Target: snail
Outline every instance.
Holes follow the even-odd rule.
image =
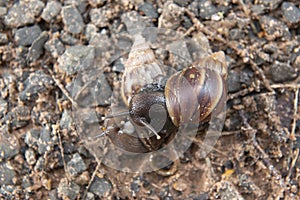
[[[118,134],[118,128],[112,126],[107,135],[115,145],[128,151],[140,153],[155,151],[172,140],[179,127],[185,124],[190,123],[198,124],[207,122],[221,112],[226,103],[227,87],[226,89],[227,69],[224,53],[222,51],[214,53],[206,57],[169,77],[164,83],[160,83],[158,77],[162,77],[166,76],[161,63],[155,57],[153,52],[147,44],[142,36],[138,36],[135,40],[127,61],[125,65],[125,70],[123,75],[121,91],[124,102],[128,106],[130,120],[137,126],[145,127],[151,133],[146,137],[141,137],[136,130],[136,135],[122,134]],[[156,118],[160,119],[157,121],[163,121],[163,125],[158,130],[151,125],[151,120]]]

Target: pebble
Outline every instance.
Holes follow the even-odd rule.
[[[29,107],[25,106],[18,106],[14,108],[4,117],[4,120],[9,127],[13,130],[24,127],[24,126],[28,125],[28,124],[30,120],[30,111]]]
[[[49,40],[45,43],[45,45],[44,46],[47,51],[51,53],[51,55],[55,58],[57,58],[64,53],[65,49],[65,48],[62,42],[57,38],[53,38]]]
[[[12,158],[19,153],[20,149],[19,145],[17,144],[18,142],[13,137],[8,135],[4,135],[4,133],[2,133],[1,137],[3,137],[0,141],[0,162],[3,161],[7,160],[5,159],[10,159]]]
[[[26,26],[17,30],[14,35],[14,41],[15,41],[17,45],[27,46],[31,45],[42,32],[39,26],[37,25],[33,25],[35,26]]]
[[[6,33],[0,33],[0,45],[3,45],[8,43],[8,38]]]
[[[74,154],[72,158],[67,164],[67,169],[71,176],[76,176],[80,174],[87,169],[87,168],[83,160],[79,154],[77,153],[75,154]]]
[[[178,5],[183,7],[188,6],[188,4],[193,0],[173,0],[174,3],[178,4]]]
[[[71,114],[71,111],[67,110],[64,110],[62,114],[62,116],[60,122],[60,128],[63,129],[71,130],[71,127],[73,122]]]
[[[122,13],[121,19],[122,21],[125,25],[128,32],[133,34],[138,30],[142,29],[146,27],[150,27],[153,26],[151,21],[144,18],[141,15],[135,11],[130,11],[132,12],[127,12],[123,14]]]
[[[49,127],[47,126],[46,126],[41,130],[40,135],[38,142],[38,151],[40,155],[42,155],[51,149],[54,144],[53,143],[51,136],[51,131]]]
[[[14,178],[16,174],[15,171],[14,171],[12,166],[8,163],[2,162],[4,163],[0,163],[0,186],[7,185],[9,185],[13,183],[12,179]]]
[[[286,21],[291,24],[296,24],[300,22],[300,9],[297,7],[296,7],[294,3],[290,2],[283,2],[281,8],[283,15]]]
[[[170,1],[169,1],[164,4],[163,11],[158,20],[158,27],[161,28],[175,29],[179,27],[181,22],[181,19],[184,13],[184,9],[176,4]]]
[[[152,6],[154,5],[147,2],[142,2],[142,3],[138,5],[138,10],[142,11],[145,15],[151,18],[157,18],[158,16],[158,14],[154,6]]]
[[[0,17],[3,17],[7,12],[7,8],[6,7],[2,7],[1,5],[0,10]]]
[[[40,131],[42,130],[34,128],[32,129],[26,133],[24,140],[24,142],[29,146],[27,147],[31,147],[35,149],[38,147],[38,142],[40,135]]]
[[[36,172],[40,172],[44,170],[45,166],[45,159],[43,157],[39,157],[34,168],[34,169]]]
[[[9,10],[7,14],[4,19],[4,21],[5,25],[13,27],[19,27],[34,23],[35,18],[34,14],[29,6],[25,1],[20,1],[22,2],[15,3]]]
[[[0,98],[0,120],[7,112],[8,104],[4,99]]]
[[[30,165],[34,165],[36,162],[36,158],[35,151],[31,148],[27,149],[25,152],[25,156],[26,162]]]
[[[66,71],[66,73],[70,75],[75,73],[81,70],[83,70],[87,69],[93,65],[94,58],[95,56],[95,51],[94,47],[81,45],[76,45],[66,49],[66,50],[63,55],[58,58],[59,68],[62,70]]]
[[[39,0],[32,0],[28,2],[28,5],[31,11],[34,15],[35,16],[39,16],[42,12],[42,11],[45,6],[44,2],[43,2]]]
[[[290,64],[278,62],[279,61],[275,61],[275,63],[271,66],[270,70],[271,74],[271,77],[274,82],[283,82],[292,80],[296,78],[297,78],[297,73],[296,69],[293,68]]]
[[[57,189],[58,191],[58,195],[60,198],[73,200],[77,199],[77,197],[79,194],[80,190],[80,186],[73,182],[71,181],[70,183],[65,177],[63,180],[62,178]]]
[[[265,31],[267,41],[268,40],[275,40],[276,38],[280,38],[283,40],[289,40],[291,36],[291,35],[287,26],[287,25],[280,21],[275,18],[268,16],[265,15],[259,18],[260,27]]]
[[[54,86],[54,82],[50,76],[46,74],[41,70],[39,70],[30,74],[26,80],[24,82],[24,89],[21,93],[20,91],[19,98],[23,101],[31,101],[37,98],[38,94],[39,94],[53,88]]]
[[[76,34],[80,33],[83,29],[84,27],[84,23],[81,15],[77,8],[75,6],[71,5],[72,6],[64,6],[62,9],[62,20],[66,27],[66,29],[69,33]]]
[[[77,39],[70,34],[66,32],[62,31],[60,35],[60,38],[63,43],[70,45],[74,45],[78,43],[78,39]]]
[[[96,176],[93,181],[89,189],[89,191],[95,194],[99,197],[104,197],[108,196],[111,191],[112,187],[112,185],[104,178],[100,178]]]
[[[47,4],[43,11],[41,16],[46,22],[50,22],[52,20],[57,16],[58,16],[61,10],[61,3],[57,1],[49,1],[51,2],[47,2]]]
[[[240,90],[241,89],[240,74],[232,70],[230,70],[228,74],[227,84],[228,88],[228,92],[236,92]]]
[[[108,13],[106,13],[110,11],[109,10],[102,8],[94,8],[90,10],[89,14],[91,21],[91,23],[97,26],[98,27],[104,27],[108,25],[109,23]]]
[[[36,38],[29,49],[29,51],[26,59],[31,62],[32,61],[36,61],[43,53],[43,47],[47,40],[48,40],[49,36],[47,32],[45,31],[43,32],[42,32],[38,38]]]

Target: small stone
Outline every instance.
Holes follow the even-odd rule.
[[[89,192],[87,192],[85,200],[95,200],[95,197],[93,193]]]
[[[283,82],[292,80],[296,78],[297,78],[297,73],[296,69],[295,69],[290,65],[286,63],[283,63],[276,61],[275,62],[271,67],[270,69],[272,80],[275,82]]]
[[[138,5],[138,9],[143,12],[146,16],[153,18],[157,18],[158,16],[158,14],[154,6],[152,6],[154,5],[146,2],[144,2]]]
[[[3,162],[5,163],[0,163],[0,184],[1,186],[6,185],[13,184],[13,181],[12,180],[15,176],[16,175],[14,169],[13,171],[13,167],[8,163]]]
[[[7,12],[7,8],[6,7],[2,7],[1,5],[0,10],[0,17],[1,17],[5,16]]]
[[[34,41],[29,49],[29,52],[26,59],[28,60],[26,61],[36,61],[43,53],[43,47],[46,42],[47,41],[49,37],[47,32],[45,31],[43,32],[42,32],[38,38]]]
[[[4,20],[5,25],[13,27],[17,27],[24,26],[28,24],[33,24],[35,19],[34,13],[32,11],[28,5],[28,3],[22,1],[13,5],[9,10]]]
[[[28,2],[28,5],[31,11],[34,15],[34,16],[38,16],[40,15],[42,11],[45,6],[44,2],[43,2],[39,0],[32,0]]]
[[[0,141],[0,162],[5,160],[8,159],[12,158],[19,153],[20,149],[18,142],[16,138],[7,134],[2,133],[1,137],[2,137]]]
[[[0,45],[3,45],[8,43],[8,41],[7,34],[5,33],[0,33]]]
[[[34,147],[32,148],[36,149],[38,145],[38,140],[40,136],[40,131],[42,130],[38,129],[34,129],[36,128],[32,129],[26,133],[24,141],[29,147]]]
[[[14,36],[14,39],[17,45],[27,46],[32,44],[34,40],[36,40],[42,32],[39,26],[37,25],[33,25],[35,26],[28,26],[21,28],[17,30]]]
[[[108,0],[88,0],[89,4],[93,6],[94,7],[101,6]]]
[[[38,95],[39,94],[48,90],[52,89],[54,86],[54,82],[50,76],[46,74],[41,70],[38,70],[38,71],[31,73],[24,83],[25,88],[24,89],[19,95],[20,99],[23,101],[30,101],[36,99]]]
[[[184,8],[181,7],[174,3],[170,1],[169,1],[164,4],[163,11],[159,18],[158,23],[158,27],[161,28],[175,29],[179,27],[182,19],[181,19],[184,13]]]
[[[112,188],[111,184],[104,178],[100,178],[96,176],[93,181],[89,189],[89,191],[95,194],[99,197],[107,197],[109,194]]]
[[[72,176],[76,176],[83,172],[83,171],[87,169],[87,168],[83,160],[79,154],[77,153],[75,154],[74,154],[72,159],[67,163],[67,167],[68,171]]]
[[[7,111],[8,105],[8,104],[4,99],[0,98],[0,119],[6,114],[8,110]]]
[[[109,23],[108,13],[106,12],[110,12],[109,10],[102,8],[93,8],[95,9],[91,9],[89,14],[91,19],[92,24],[96,25],[98,27],[104,27],[108,25]]]
[[[232,70],[230,70],[228,74],[227,84],[228,86],[228,91],[231,92],[236,92],[240,90],[241,88],[240,77],[239,73],[236,72]]]
[[[263,16],[259,18],[259,22],[261,26],[261,28],[265,31],[267,40],[275,40],[276,38],[280,38],[283,40],[289,40],[291,36],[289,29],[284,23],[272,17],[270,17],[266,15]]]
[[[191,1],[192,0],[174,0],[172,1],[180,6],[184,7],[188,5]]]
[[[51,53],[51,55],[55,58],[57,58],[64,53],[65,49],[65,48],[61,41],[58,38],[54,38],[49,40],[45,43],[45,46],[44,46],[47,51]]]
[[[51,2],[47,2],[47,4],[43,11],[43,12],[41,16],[46,22],[50,22],[52,20],[60,13],[61,9],[61,3],[56,1],[49,1]]]
[[[61,180],[58,187],[58,195],[60,198],[73,200],[77,199],[77,197],[79,194],[80,190],[80,186],[73,182],[70,182],[66,179],[61,179]]]
[[[43,157],[39,157],[34,168],[34,169],[36,172],[40,172],[44,170],[45,166],[45,159]]]
[[[294,3],[290,2],[283,2],[281,8],[281,9],[283,13],[283,15],[286,21],[291,24],[296,24],[300,22],[300,9],[297,7],[296,7]]]
[[[153,26],[150,20],[148,20],[144,18],[138,13],[136,11],[133,11],[129,12],[125,12],[121,17],[122,21],[125,25],[128,31],[133,34],[136,32],[134,31],[140,30],[146,27],[150,27]]]
[[[36,158],[35,151],[31,148],[30,148],[26,150],[25,153],[25,158],[28,164],[30,165],[34,165],[36,162]]]
[[[84,23],[82,17],[80,13],[77,9],[76,7],[71,5],[72,6],[64,6],[62,9],[62,15],[63,23],[65,24],[66,28],[67,31],[71,33],[76,34],[80,33],[83,29],[84,27]]]
[[[80,45],[76,45],[71,47],[67,49],[66,50],[62,56],[58,58],[58,61],[60,69],[64,70],[68,74],[70,75],[76,73],[77,71],[86,69],[92,66],[94,61],[95,51],[93,47]]]
[[[60,38],[63,43],[70,45],[74,45],[78,43],[78,39],[77,39],[68,33],[67,32],[63,32],[60,34]]]
[[[49,127],[47,126],[45,126],[40,133],[40,135],[38,143],[38,150],[39,154],[43,155],[45,153],[51,149],[49,148],[52,148],[53,144],[54,146],[51,136],[51,131]]]
[[[65,129],[70,130],[72,125],[73,121],[71,114],[71,111],[67,110],[64,110],[62,114],[62,116],[60,122],[60,127],[61,129]]]
[[[85,35],[88,40],[89,40],[94,37],[94,36],[98,34],[98,28],[93,24],[87,24],[85,30]]]
[[[25,106],[18,106],[14,108],[5,116],[4,120],[8,126],[13,130],[17,130],[15,129],[21,128],[25,126],[29,123],[30,119],[30,111],[29,107]]]

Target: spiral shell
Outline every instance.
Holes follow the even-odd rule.
[[[153,83],[155,79],[161,76],[165,75],[162,65],[155,57],[153,50],[150,48],[149,44],[145,42],[145,39],[141,35],[137,35],[129,55],[128,59],[125,64],[125,70],[123,74],[121,86],[121,92],[124,103],[128,106],[131,99],[133,95],[137,94],[141,89],[145,85]]]
[[[203,59],[189,67],[175,74],[169,78],[166,84],[165,91],[166,105],[173,124],[178,127],[182,124],[194,122],[195,124],[201,122],[207,122],[214,116],[221,112],[226,103],[226,96],[227,90],[226,86],[227,70],[224,52],[217,52]]]

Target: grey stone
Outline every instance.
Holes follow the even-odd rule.
[[[29,125],[28,124],[30,120],[30,111],[29,107],[25,106],[18,106],[14,108],[4,117],[4,122],[13,130],[15,130],[23,127],[27,125]]]
[[[39,157],[34,168],[34,169],[36,172],[40,172],[44,170],[45,166],[45,159],[43,157]]]
[[[241,88],[240,78],[239,73],[236,72],[232,70],[230,72],[229,70],[227,83],[228,87],[228,91],[231,92],[236,92],[240,90]]]
[[[290,65],[286,63],[283,63],[276,61],[275,62],[271,67],[270,69],[271,75],[271,77],[274,82],[283,82],[292,80],[296,78],[297,78],[297,73],[296,69],[295,69]]]
[[[87,168],[83,160],[79,154],[77,153],[75,154],[74,154],[72,159],[67,163],[67,167],[68,171],[72,176],[76,176],[80,174],[87,169]]]
[[[29,1],[28,2],[28,6],[33,14],[35,15],[33,16],[38,16],[40,15],[42,11],[45,6],[44,2],[43,2],[39,0],[31,0]]]
[[[4,99],[0,98],[0,118],[2,118],[7,112],[8,104]]]
[[[38,146],[38,142],[40,135],[41,130],[39,129],[34,129],[36,128],[32,129],[26,133],[24,140],[25,143],[30,147],[37,148]]]
[[[73,200],[77,199],[77,195],[78,195],[80,190],[80,186],[73,182],[69,182],[69,181],[65,179],[61,179],[61,180],[58,187],[58,193],[59,197],[63,198],[64,199],[68,199],[66,198]]]
[[[296,7],[294,3],[288,2],[283,2],[281,8],[283,15],[286,21],[291,24],[295,24],[300,22],[300,9],[297,7]]]
[[[64,53],[65,49],[65,48],[61,41],[58,38],[54,38],[49,40],[45,43],[45,46],[44,46],[47,51],[51,53],[51,55],[55,58],[57,58]]]
[[[93,181],[89,189],[89,191],[95,194],[99,197],[103,197],[107,196],[110,192],[112,188],[111,184],[104,178],[100,178],[96,176]]]
[[[49,127],[47,126],[45,126],[40,133],[40,136],[38,142],[38,150],[39,154],[43,155],[45,153],[50,150],[53,145],[54,145],[51,137],[51,131]]]
[[[62,9],[62,16],[63,22],[65,25],[67,31],[71,33],[76,34],[80,33],[83,29],[84,27],[84,23],[81,15],[77,8],[74,6],[64,6]]]
[[[104,8],[93,8],[95,9],[91,9],[89,13],[90,19],[91,19],[91,23],[97,26],[98,27],[103,27],[108,25],[109,23],[109,19],[107,13],[109,11]]]
[[[3,45],[8,43],[8,41],[7,34],[5,33],[0,33],[0,45]]]
[[[5,163],[0,163],[0,183],[1,187],[3,185],[8,185],[13,183],[12,179],[14,178],[16,174],[15,175],[15,171],[14,171],[12,166],[8,163],[7,163],[3,162]]]
[[[0,17],[4,17],[2,16],[6,15],[7,11],[7,8],[6,7],[2,7],[1,5],[0,10]]]
[[[24,89],[19,95],[20,99],[23,101],[29,101],[34,100],[37,96],[39,94],[49,89],[52,89],[54,86],[54,82],[50,76],[46,74],[41,70],[38,70],[38,71],[31,73],[25,81],[24,84]]]
[[[63,32],[60,34],[60,38],[63,43],[70,45],[76,45],[74,44],[78,43],[78,39],[77,39],[68,33],[67,32]]]
[[[82,13],[86,11],[87,1],[88,0],[68,0],[63,3],[66,5],[73,5],[78,9],[80,13]]]
[[[49,22],[55,18],[57,16],[58,16],[61,10],[61,3],[56,1],[49,1],[51,2],[47,2],[47,4],[43,11],[41,16],[45,21]]]
[[[192,0],[174,0],[172,1],[180,6],[184,7],[188,5],[191,1]]]
[[[138,13],[135,11],[130,11],[132,12],[127,12],[123,14],[122,14],[121,18],[123,23],[125,24],[127,29],[130,33],[134,34],[136,30],[138,30],[142,29],[146,27],[150,27],[153,26],[153,25],[150,20],[148,20],[144,18]]]
[[[80,70],[82,70],[87,69],[93,65],[94,58],[95,54],[95,51],[93,47],[80,45],[76,45],[71,47],[67,49],[66,50],[62,56],[58,58],[58,61],[60,69],[64,70],[68,75],[73,74]]]
[[[289,29],[287,26],[287,25],[280,21],[275,18],[265,15],[261,17],[260,16],[259,21],[261,27],[266,33],[266,39],[270,40],[274,40],[277,38],[281,38],[284,40],[289,40],[291,36]]]
[[[213,15],[218,12],[218,9],[214,6],[210,0],[197,0],[199,1],[194,1],[187,7],[198,17],[200,17],[204,19],[210,19],[212,15]]]
[[[148,2],[144,2],[138,5],[138,9],[143,12],[146,16],[153,18],[157,18],[158,16],[158,14],[156,10],[153,5],[154,4],[146,3]]]
[[[61,129],[65,129],[70,130],[71,125],[72,127],[73,120],[71,114],[72,113],[68,110],[64,110],[62,114],[62,116],[60,122],[60,127]]]
[[[36,158],[35,151],[31,148],[30,148],[26,150],[25,153],[25,158],[28,164],[30,165],[34,165],[36,162]]]
[[[28,5],[29,4],[24,2],[21,2],[14,4],[9,10],[6,16],[5,17],[4,22],[7,26],[16,27],[25,26],[25,25],[34,23],[35,18],[34,14]]]
[[[34,40],[36,40],[42,32],[39,26],[37,25],[33,25],[35,26],[29,26],[21,28],[17,30],[14,36],[14,39],[17,45],[27,46],[32,44]]]
[[[85,35],[88,40],[89,40],[94,37],[94,36],[98,34],[98,32],[97,34],[98,28],[93,24],[87,24],[85,30]]]
[[[1,138],[0,145],[0,161],[4,161],[4,160],[13,158],[13,157],[19,153],[20,149],[18,143],[17,145],[17,141],[11,138],[9,138],[4,135],[0,136],[3,137],[7,137],[2,139]]]
[[[47,32],[45,31],[41,33],[39,37],[35,40],[34,41],[29,49],[29,51],[26,59],[30,62],[32,61],[36,61],[43,53],[43,47],[47,40],[48,40],[49,36]]]

